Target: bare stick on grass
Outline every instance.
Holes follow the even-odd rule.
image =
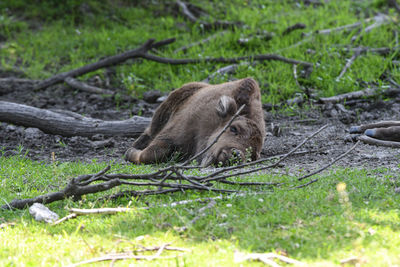
[[[347,62],[342,70],[336,79],[336,81],[340,81],[340,80],[344,75],[346,72],[351,66],[357,58],[361,54],[361,50],[355,50],[354,54],[353,55]]]
[[[112,95],[116,92],[106,89],[104,89],[86,84],[75,79],[70,77],[68,77],[63,80],[68,84],[68,85],[76,89],[90,93],[101,94],[105,94]]]

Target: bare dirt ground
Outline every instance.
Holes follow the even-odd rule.
[[[308,136],[324,125],[329,124],[328,128],[308,142],[300,151],[311,151],[312,153],[292,157],[284,163],[286,167],[297,169],[312,170],[327,164],[333,159],[343,153],[353,145],[354,141],[348,132],[349,126],[385,120],[398,120],[400,116],[400,98],[386,101],[378,100],[361,100],[350,103],[345,107],[341,105],[321,105],[315,104],[312,109],[298,110],[289,116],[282,113],[272,113],[265,104],[265,117],[267,128],[267,133],[263,156],[269,156],[288,152]],[[49,135],[35,128],[28,128],[4,123],[0,123],[0,150],[3,156],[9,156],[21,153],[34,160],[48,162],[52,160],[52,151],[59,162],[72,161],[91,162],[94,158],[98,161],[112,161],[123,162],[122,156],[133,140],[132,138],[118,137],[107,137],[98,135],[91,138],[81,137],[65,137],[57,135]],[[0,93],[0,100],[24,104],[46,109],[63,109],[79,113],[91,117],[106,120],[122,120],[138,114],[150,117],[158,104],[123,96],[117,102],[112,98],[76,91],[64,85],[54,86],[37,92],[33,92],[31,85],[18,85],[11,91]],[[345,167],[355,167],[370,168],[385,167],[395,172],[399,171],[400,156],[399,149],[360,144],[350,155],[336,164]]]

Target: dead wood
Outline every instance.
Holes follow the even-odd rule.
[[[101,94],[105,94],[112,95],[116,92],[114,92],[110,90],[104,89],[86,84],[75,79],[70,77],[68,77],[64,79],[65,83],[72,87],[76,89],[90,93]]]
[[[176,2],[180,9],[184,17],[188,19],[190,21],[194,23],[199,23],[204,30],[206,30],[219,29],[217,28],[224,29],[233,28],[239,26],[240,26],[244,23],[237,21],[238,22],[223,21],[217,20],[213,22],[209,23],[210,22],[203,21],[196,17],[191,11],[189,7],[186,3],[179,0],[176,1]]]
[[[359,145],[360,141],[356,141],[358,142],[356,143],[348,150],[334,159],[329,163],[322,167],[312,172],[297,179],[299,181],[303,180],[321,172],[332,166],[335,163],[345,157]],[[291,189],[296,189],[305,187],[318,181],[320,179],[316,178],[304,184],[297,186],[296,186]]]
[[[142,57],[146,59],[161,63],[175,65],[189,64],[204,63],[222,63],[231,64],[238,63],[241,61],[279,61],[290,64],[295,64],[302,65],[308,68],[312,68],[313,64],[309,62],[288,58],[275,54],[262,54],[229,58],[225,58],[221,57],[217,58],[210,58],[188,59],[180,59],[166,58],[153,55],[149,54],[144,54]]]
[[[353,53],[357,52],[361,54],[368,53],[375,53],[383,55],[387,55],[391,53],[393,53],[399,50],[400,48],[400,46],[396,46],[392,48],[388,47],[377,47],[379,48],[367,47],[360,46],[356,48],[343,48],[342,51],[347,52],[353,52]]]
[[[304,34],[306,35],[304,36],[309,36],[313,34],[323,34],[321,35],[327,34],[331,34],[331,33],[345,30],[349,30],[354,29],[360,27],[365,23],[374,22],[370,26],[366,27],[365,31],[367,32],[389,21],[389,17],[383,14],[379,14],[371,18],[368,18],[362,21],[359,21],[355,23],[345,25],[333,28],[327,29],[318,30],[314,32]]]
[[[268,54],[254,55],[230,58],[210,58],[188,59],[177,59],[161,57],[147,53],[152,49],[157,48],[170,43],[176,39],[168,39],[155,43],[154,44],[154,39],[150,39],[137,49],[132,50],[113,56],[102,59],[98,61],[70,71],[58,74],[39,83],[33,88],[37,90],[65,81],[66,78],[71,77],[76,77],[96,70],[102,68],[108,67],[125,61],[129,59],[141,58],[165,64],[177,65],[205,63],[222,63],[231,64],[238,63],[241,61],[281,61],[290,64],[296,64],[305,66],[307,68],[312,69],[313,64],[308,62],[293,59],[274,54]]]
[[[236,73],[234,72],[238,69],[238,64],[233,64],[221,68],[211,74],[205,79],[201,82],[205,82],[208,83],[217,77],[220,77],[226,74]],[[295,64],[294,66],[296,66]]]
[[[204,206],[199,209],[196,213],[197,215],[189,222],[187,226],[180,227],[179,230],[182,231],[186,231],[190,225],[194,225],[198,220],[205,216],[206,216],[206,211],[213,208],[217,204],[215,200],[211,198],[207,205]]]
[[[151,260],[163,258],[163,259],[168,258],[172,258],[170,257],[161,257],[161,255],[164,250],[168,250],[187,251],[187,250],[179,248],[171,248],[167,249],[170,244],[171,243],[167,243],[155,248],[146,248],[138,250],[118,253],[111,253],[100,257],[94,258],[80,262],[70,265],[71,267],[74,266],[79,266],[85,264],[94,263],[104,261],[110,261],[114,262],[118,260],[134,259],[135,260],[146,260],[150,261]],[[152,251],[156,250],[156,253],[153,255],[138,255],[136,254],[140,252]]]
[[[358,136],[357,139],[367,144],[379,146],[382,146],[396,148],[400,148],[400,142],[392,141],[381,140],[373,138],[370,137],[365,135],[360,135],[362,136]]]
[[[75,77],[103,68],[115,65],[130,59],[141,57],[145,53],[152,49],[161,47],[161,46],[169,44],[176,39],[168,39],[155,43],[155,39],[150,39],[138,48],[113,56],[107,57],[98,61],[70,71],[61,73],[56,75],[41,82],[35,86],[35,90],[43,89],[47,87],[64,81],[68,77]]]
[[[0,121],[28,127],[34,127],[39,129],[46,133],[65,136],[82,136],[89,137],[99,133],[108,136],[126,136],[135,137],[141,134],[149,124],[151,120],[150,118],[135,116],[129,119],[120,121],[105,121],[88,117],[84,117],[76,113],[72,116],[70,111],[66,111],[66,113],[61,113],[16,103],[0,101]]]
[[[305,29],[306,27],[306,25],[302,23],[297,23],[288,27],[283,31],[282,35],[286,35],[292,32],[293,31],[300,29]]]
[[[337,103],[350,100],[358,99],[366,97],[370,97],[375,96],[382,94],[387,95],[397,94],[400,93],[400,89],[396,88],[389,88],[385,89],[379,88],[368,88],[361,90],[347,93],[334,96],[330,97],[323,97],[319,99],[321,102],[326,103]]]
[[[346,72],[351,66],[359,55],[361,54],[361,50],[359,48],[357,51],[356,49],[353,55],[347,62],[342,70],[336,79],[336,81],[338,81],[343,77]]]

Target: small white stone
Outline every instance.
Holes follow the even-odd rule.
[[[51,223],[57,220],[58,220],[59,216],[55,213],[42,204],[40,203],[34,203],[29,209],[29,213],[33,216],[35,220],[39,221],[43,221],[47,223]]]

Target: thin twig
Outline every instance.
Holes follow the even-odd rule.
[[[234,261],[237,263],[244,262],[242,261],[253,260],[251,261],[257,260],[274,267],[278,267],[281,265],[279,265],[274,261],[271,259],[277,259],[285,263],[290,264],[294,264],[300,266],[305,264],[301,262],[290,258],[289,258],[285,256],[273,253],[247,253],[235,252],[234,257]]]
[[[300,29],[305,29],[306,27],[306,25],[302,23],[297,23],[295,24],[290,26],[285,29],[282,33],[282,35],[286,35],[290,33],[295,30]]]
[[[68,84],[68,85],[76,89],[87,92],[91,93],[102,94],[109,94],[113,95],[115,92],[107,89],[104,89],[86,84],[75,79],[70,77],[68,77],[63,80]]]
[[[70,213],[71,212],[74,213],[77,215],[85,215],[100,214],[105,215],[105,214],[109,215],[110,214],[123,213],[135,211],[138,209],[130,208],[125,208],[119,207],[117,208],[107,208],[87,209],[82,209],[72,208],[68,209]]]
[[[63,223],[65,221],[76,218],[78,215],[74,213],[72,213],[52,223],[52,225],[57,225]]]
[[[201,208],[196,212],[197,216],[190,221],[190,224],[193,225],[201,218],[205,216],[206,215],[205,211],[211,209],[217,204],[215,200],[211,199],[207,205]]]
[[[85,264],[93,263],[103,261],[112,261],[129,259],[142,260],[148,260],[148,261],[160,258],[172,258],[170,257],[160,257],[160,256],[165,249],[169,246],[169,242],[159,247],[157,251],[154,255],[135,255],[136,251],[130,252],[125,252],[114,254],[110,254],[100,257],[94,258],[87,260],[83,261],[70,265],[72,267],[79,266]]]
[[[314,171],[310,173],[299,178],[298,177],[298,181],[300,181],[307,178],[319,173],[323,171],[331,166],[338,161],[345,157],[359,145],[360,141],[357,141],[351,148],[344,153],[339,156],[326,165],[321,168]],[[317,178],[307,183],[293,187],[290,189],[295,189],[302,188],[311,184],[319,180]]]
[[[354,54],[352,56],[347,62],[342,70],[336,79],[336,81],[340,81],[340,80],[346,72],[354,62],[359,55],[360,57],[361,51],[361,49],[357,49],[359,50],[355,50]]]

